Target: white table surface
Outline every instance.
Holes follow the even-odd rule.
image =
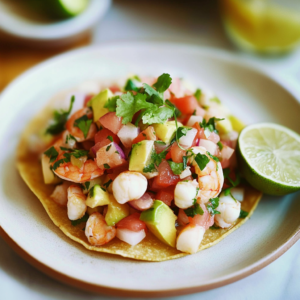
[[[231,52],[238,56],[242,56],[246,59],[260,64],[260,66],[281,77],[300,91],[300,49],[287,57],[271,58],[254,57],[248,54],[242,53],[233,47],[224,34],[218,15],[216,4],[215,0],[205,1],[165,1],[159,0],[153,1],[115,0],[112,7],[104,19],[100,21],[94,31],[93,38],[93,44],[99,44],[107,42],[146,40],[189,43],[196,45],[221,49]],[[205,292],[167,299],[185,300],[204,299],[224,300],[247,299],[270,299],[274,300],[281,299],[300,299],[300,242],[297,242],[291,249],[270,265],[254,274],[242,280],[220,288]],[[96,299],[120,299],[113,297],[103,296],[87,293],[67,286],[52,279],[35,269],[15,254],[0,237],[0,299],[8,300],[15,299],[29,300],[42,299],[83,299],[87,300]]]

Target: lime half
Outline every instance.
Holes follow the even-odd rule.
[[[238,144],[238,151],[237,151],[239,163],[242,172],[248,182],[257,189],[265,193],[273,195],[284,195],[296,191],[300,189],[300,136],[295,132],[283,126],[271,123],[261,123],[248,126],[243,129],[239,137]]]

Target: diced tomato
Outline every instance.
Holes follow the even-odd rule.
[[[140,217],[140,213],[135,213],[133,214],[128,216],[124,218],[116,224],[116,227],[120,229],[127,229],[136,232],[140,231],[147,228],[145,222],[144,222],[139,219]]]
[[[155,141],[156,140],[156,136],[155,131],[153,127],[154,126],[149,126],[143,131],[134,139],[132,143],[134,144],[140,142],[144,140],[151,140]]]
[[[103,128],[97,132],[94,138],[96,144],[103,141],[107,139],[109,142],[109,143],[113,142],[107,138],[110,136],[111,136],[114,142],[118,144],[119,144],[120,140],[118,136],[116,135],[111,131],[105,128]]]
[[[175,141],[172,146],[170,151],[171,155],[172,161],[176,163],[182,163],[183,161],[183,156],[187,155],[186,154],[186,150],[182,150]]]
[[[172,201],[174,198],[174,188],[169,188],[161,190],[157,193],[157,194],[155,198],[158,200],[159,200],[163,201],[166,205],[170,206]]]
[[[115,134],[117,134],[123,125],[122,124],[122,118],[118,117],[117,117],[115,112],[109,112],[101,117],[99,120],[102,126],[103,126],[111,131]]]
[[[187,114],[192,115],[196,109],[196,113],[198,115],[197,113],[202,113],[201,109],[198,103],[196,98],[192,95],[189,96],[187,96],[179,98],[171,97],[170,99],[171,103],[172,103],[179,109],[182,114]]]
[[[171,159],[171,151],[167,151],[169,152],[167,153],[165,159],[167,160]]]
[[[92,141],[85,141],[81,143],[83,144],[82,145],[85,150],[89,150],[96,144]]]
[[[111,169],[117,167],[126,163],[126,160],[122,158],[116,147],[116,144],[112,143],[108,146],[106,145],[98,150],[96,153],[96,162],[99,168],[103,170]],[[95,147],[98,145],[96,143]]]
[[[159,173],[159,175],[154,178],[154,182],[159,186],[164,187],[166,187],[177,184],[180,180],[180,178],[179,176],[174,174],[169,164],[166,160],[163,160],[158,169]]]
[[[198,225],[203,227],[206,229],[207,229],[214,224],[214,216],[211,216],[206,207],[204,204],[200,204],[200,206],[202,209],[203,210],[203,214],[201,215],[198,214],[193,217],[188,217],[190,224],[194,225]]]
[[[87,95],[84,100],[84,107],[86,107],[88,102],[95,96],[91,94],[92,95]]]
[[[121,92],[121,91],[120,87],[116,85],[113,85],[109,87],[109,89],[112,93]]]
[[[114,168],[114,169],[111,170],[110,174],[108,174],[108,177],[112,180],[114,180],[119,174],[123,172],[128,171],[128,163],[124,163],[124,164]]]

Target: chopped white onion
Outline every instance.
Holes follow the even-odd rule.
[[[125,148],[130,148],[132,144],[132,142],[138,135],[140,131],[138,127],[131,123],[127,123],[127,124],[122,126],[122,127],[117,134],[121,141]]]
[[[117,232],[116,236],[121,240],[131,245],[132,246],[134,246],[142,241],[146,236],[145,230],[143,229],[137,232],[132,231],[127,229],[121,229],[117,228]]]
[[[211,141],[208,140],[200,139],[199,146],[203,147],[209,152],[213,155],[215,155],[217,149],[217,145]]]
[[[199,123],[203,121],[203,117],[201,116],[192,115],[189,119],[187,123],[186,122],[186,126],[188,126],[192,127],[196,122]]]
[[[187,177],[191,175],[192,174],[190,170],[190,168],[188,165],[185,170],[184,169],[180,175],[179,174],[180,179],[186,178]]]
[[[226,145],[223,145],[223,147],[221,151],[221,156],[222,160],[226,160],[227,159],[229,160],[234,152],[234,149],[231,148]]]
[[[232,188],[231,191],[232,196],[237,200],[240,202],[242,202],[244,199],[244,188],[238,187],[234,188]]]
[[[187,131],[186,135],[181,137],[179,140],[179,143],[182,145],[189,147],[191,147],[193,143],[193,141],[197,133],[197,129],[193,128],[191,128],[191,129]]]

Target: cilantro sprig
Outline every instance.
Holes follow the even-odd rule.
[[[88,150],[76,149],[71,149],[63,147],[60,147],[60,149],[64,151],[68,151],[63,154],[63,158],[55,162],[52,167],[52,170],[56,170],[61,164],[70,162],[71,160],[71,156],[75,156],[73,157],[78,158],[85,156],[87,156],[89,152]]]
[[[85,138],[87,138],[88,133],[91,125],[93,121],[93,120],[88,118],[87,115],[83,115],[83,116],[75,120],[74,125],[74,127],[78,127],[83,133]]]
[[[45,133],[47,134],[56,135],[60,133],[65,130],[65,125],[67,121],[69,115],[73,107],[73,104],[75,100],[75,96],[74,95],[71,97],[69,109],[67,111],[61,110],[55,110],[53,114],[53,123],[48,126]]]
[[[176,163],[170,160],[166,161],[168,162],[172,170],[175,175],[179,175],[183,172],[184,168],[184,164],[182,163]]]
[[[207,122],[204,118],[203,121],[199,123],[200,127],[204,129],[204,132],[207,137],[211,134],[210,133],[214,132],[218,133],[217,129],[216,128],[216,122],[224,120],[224,118],[220,118],[212,117]]]
[[[56,149],[52,146],[52,147],[48,149],[48,150],[43,153],[50,158],[50,162],[49,160],[50,163],[54,162],[57,158],[58,157],[58,153]]]
[[[198,214],[203,216],[204,212],[203,210],[197,202],[197,198],[199,190],[199,188],[196,189],[196,194],[194,199],[193,200],[193,206],[190,207],[184,210],[184,211],[188,217],[193,217]]]
[[[207,209],[211,216],[215,215],[216,214],[220,214],[220,212],[215,209],[219,206],[219,198],[217,197],[215,198],[211,198],[206,206]]]
[[[241,209],[240,213],[239,218],[246,218],[249,214],[249,213]]]

